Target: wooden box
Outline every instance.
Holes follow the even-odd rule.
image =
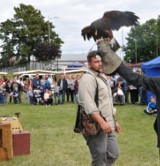
[[[13,153],[12,140],[12,136],[11,125],[10,123],[6,123],[4,124],[0,123],[0,160],[7,160],[12,158],[13,157]]]
[[[14,156],[19,155],[23,155],[30,154],[30,132],[26,131],[21,131],[23,132],[16,132],[12,133],[13,141],[13,154]]]

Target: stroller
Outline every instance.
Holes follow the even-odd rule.
[[[20,103],[20,95],[18,91],[13,91],[12,93],[14,104],[16,104]]]
[[[34,100],[36,105],[37,104],[42,105],[44,102],[41,95],[41,91],[39,89],[35,89],[33,92]]]
[[[125,96],[122,90],[120,89],[122,88],[117,88],[117,90],[114,94],[113,92],[113,104],[117,104],[124,105],[125,103]]]

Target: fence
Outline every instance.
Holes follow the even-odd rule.
[[[42,62],[32,62],[22,65],[20,65],[12,67],[8,67],[0,69],[1,72],[5,72],[10,73],[19,72],[28,70],[32,69],[30,70],[39,70],[43,69],[43,65]]]

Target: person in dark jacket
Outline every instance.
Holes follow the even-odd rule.
[[[32,80],[32,85],[33,91],[35,89],[39,89],[41,85],[40,79],[38,74],[36,74],[34,78]]]
[[[101,39],[103,38],[99,39],[97,43],[98,47],[98,50],[101,55],[102,59],[103,66],[103,70],[106,74],[110,74],[117,73],[120,75],[131,84],[136,87],[143,87],[150,91],[151,91],[155,94],[157,101],[157,114],[156,119],[154,124],[154,128],[156,132],[158,141],[157,147],[160,148],[160,92],[160,77],[152,77],[144,75],[139,75],[141,74],[132,71],[131,69],[124,65],[124,64],[121,58],[112,50],[111,51],[110,45],[108,39]]]

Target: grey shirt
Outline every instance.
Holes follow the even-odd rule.
[[[100,113],[101,111],[101,114],[106,120],[109,123],[113,130],[115,129],[115,124],[113,116],[114,112],[113,102],[111,90],[110,86],[107,80],[107,78],[103,73],[102,75],[105,80],[106,78],[106,82],[104,82],[101,78],[97,76],[98,73],[90,69],[88,69],[88,71],[89,73],[84,74],[80,80],[79,85],[79,90],[78,94],[79,98],[78,97],[79,103],[83,108],[84,108],[86,113],[89,114]],[[95,102],[95,96],[97,84],[98,82],[98,100],[99,106],[97,109],[97,106]],[[97,83],[96,81],[97,79]]]

